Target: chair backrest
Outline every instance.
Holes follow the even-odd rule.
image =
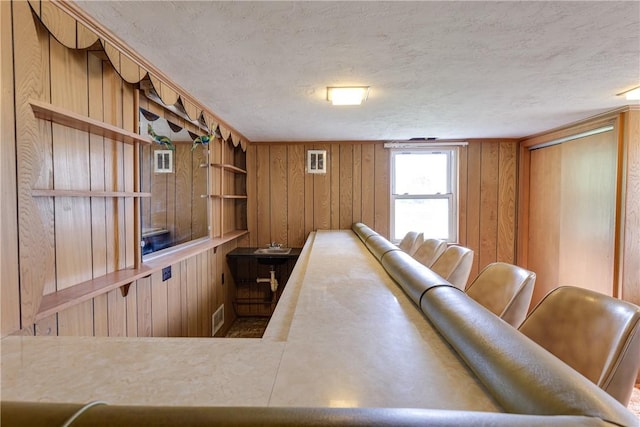
[[[470,249],[462,246],[453,245],[447,247],[443,254],[438,257],[431,267],[432,270],[459,289],[464,290],[472,267],[474,252]]]
[[[423,242],[424,238],[422,233],[417,232],[413,231],[409,231],[403,238],[398,245],[399,248],[406,252],[410,255],[413,255],[417,249]]]
[[[548,293],[536,306],[518,329],[524,334],[572,367],[608,393],[624,405],[628,404],[640,366],[640,307],[633,304],[586,289],[566,286],[557,288]]]
[[[533,292],[536,277],[535,273],[511,264],[500,262],[496,262],[486,266],[466,289],[466,294],[492,312],[516,328],[521,324],[527,315]]]
[[[427,267],[431,267],[438,257],[447,249],[447,245],[446,241],[438,239],[433,238],[429,238],[424,240],[424,241],[415,252],[412,257]]]

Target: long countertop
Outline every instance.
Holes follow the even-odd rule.
[[[500,408],[456,354],[368,251],[352,231],[313,232],[304,247],[263,339],[223,338],[105,338],[83,337],[6,337],[1,340],[2,400],[66,402],[78,403],[99,400],[125,405],[214,406],[408,407],[500,412]]]

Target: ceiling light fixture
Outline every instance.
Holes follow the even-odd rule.
[[[625,95],[627,100],[640,100],[640,86],[636,87],[619,93],[616,95],[619,96]]]
[[[331,102],[334,105],[360,105],[367,99],[369,91],[369,86],[354,86],[352,87],[327,87],[327,101]]]

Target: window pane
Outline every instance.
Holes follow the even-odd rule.
[[[448,199],[395,199],[395,234],[394,239],[399,240],[409,231],[423,232],[425,238],[432,238],[449,239],[449,203]]]
[[[448,157],[446,153],[399,153],[395,155],[395,194],[426,194],[449,193],[448,184]]]

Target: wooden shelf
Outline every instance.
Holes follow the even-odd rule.
[[[247,171],[243,169],[237,167],[231,164],[215,163],[211,163],[210,165],[214,167],[220,168],[234,173],[245,174],[247,173]]]
[[[245,195],[211,195],[209,196],[213,198],[226,199],[247,199],[247,196]]]
[[[146,262],[136,269],[130,268],[113,272],[43,296],[39,310],[36,316],[36,321],[40,320],[68,308],[120,287],[127,287],[122,291],[125,296],[129,285],[137,280],[148,276],[168,266],[238,238],[248,233],[248,230],[236,230],[221,236],[171,251],[167,254],[159,255]]]
[[[113,198],[140,197],[142,198],[151,197],[151,193],[137,192],[113,192],[101,191],[79,190],[68,190],[46,189],[34,189],[31,193],[32,197],[92,197]]]
[[[72,128],[131,144],[137,142],[147,144],[152,144],[149,139],[135,133],[127,131],[116,126],[99,121],[56,106],[51,104],[31,99],[30,104],[36,117],[45,120],[49,120],[55,123]]]

